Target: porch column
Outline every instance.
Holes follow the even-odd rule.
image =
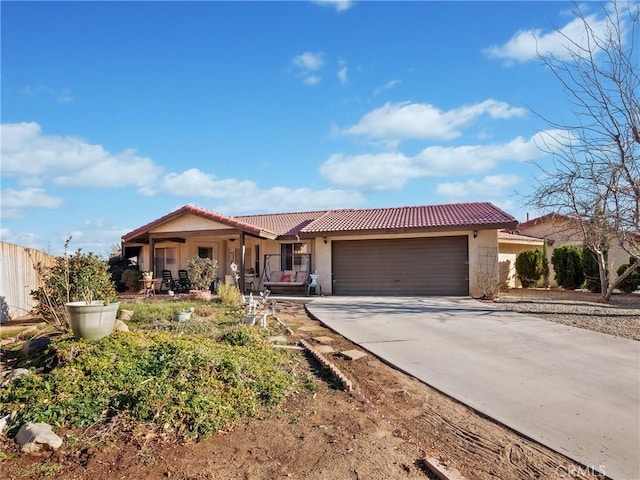
[[[153,275],[156,276],[158,272],[155,272],[155,263],[154,259],[155,245],[155,239],[151,238],[150,237],[149,244],[149,251],[148,255],[149,263],[148,271],[154,272],[153,273]]]
[[[240,249],[239,272],[239,285],[241,293],[244,294],[245,290],[245,233],[240,231]]]

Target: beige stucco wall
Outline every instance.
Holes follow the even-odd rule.
[[[523,243],[509,243],[499,242],[499,254],[498,258],[499,262],[500,285],[512,288],[518,288],[522,286],[516,274],[515,265],[517,255],[523,251],[528,250],[541,250],[543,246]]]

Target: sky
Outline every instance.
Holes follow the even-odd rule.
[[[549,167],[551,159],[538,146],[551,120],[566,125],[572,118],[570,101],[552,73],[536,57],[536,52],[566,55],[562,33],[573,37],[582,31],[568,2],[293,1],[91,2],[1,2],[1,240],[59,255],[70,236],[70,248],[109,256],[123,235],[188,203],[228,216],[343,208],[376,208],[484,201],[491,202],[522,221],[534,213],[524,200],[535,184],[540,165]],[[594,28],[601,28],[602,4],[593,2],[582,5]]]

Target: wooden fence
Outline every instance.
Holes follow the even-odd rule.
[[[48,266],[54,262],[54,257],[41,251],[4,242],[0,242],[0,320],[3,322],[9,319],[23,316],[28,314],[36,304],[30,295],[31,291],[37,289],[41,284],[35,268],[38,263]]]

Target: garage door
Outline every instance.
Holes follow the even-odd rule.
[[[332,242],[333,294],[340,295],[440,295],[465,296],[469,294],[468,244],[467,236],[451,236],[444,237],[378,240],[353,240]]]

